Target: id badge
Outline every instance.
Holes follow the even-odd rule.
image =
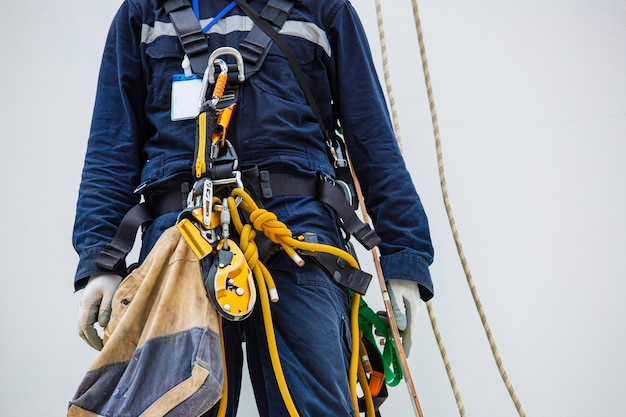
[[[183,74],[174,74],[172,78],[171,107],[171,120],[174,121],[192,119],[198,116],[199,112],[199,103],[202,86],[202,78],[196,74],[186,76]]]

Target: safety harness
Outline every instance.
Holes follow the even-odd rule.
[[[398,380],[397,368],[390,371],[393,362],[392,343],[386,343],[385,354],[378,352],[372,328],[378,329],[387,342],[391,340],[381,320],[369,315],[369,308],[359,297],[366,292],[372,276],[360,270],[349,240],[346,250],[318,243],[316,235],[309,233],[293,237],[291,231],[272,214],[261,208],[263,200],[284,195],[305,195],[315,197],[335,210],[346,236],[352,236],[369,250],[381,241],[368,225],[360,220],[354,211],[357,203],[343,138],[327,130],[302,70],[290,49],[277,32],[287,19],[296,0],[270,0],[259,15],[244,0],[236,0],[237,5],[256,23],[238,48],[222,47],[210,53],[199,22],[188,0],[164,0],[164,6],[175,28],[193,71],[203,73],[193,169],[194,184],[184,184],[181,191],[176,190],[138,205],[129,211],[122,221],[114,238],[96,260],[98,266],[112,270],[118,268],[132,248],[137,228],[164,213],[180,210],[177,227],[198,258],[207,294],[220,314],[228,320],[239,321],[249,316],[258,298],[261,304],[275,374],[285,403],[292,417],[298,415],[285,382],[275,344],[269,301],[278,301],[278,293],[269,272],[263,263],[277,247],[283,249],[299,266],[304,263],[302,257],[312,260],[321,266],[336,283],[349,291],[352,299],[353,356],[350,365],[351,389],[355,410],[367,411],[368,415],[379,415],[378,408],[387,395],[385,380],[395,385]],[[272,42],[276,44],[286,56],[320,124],[336,174],[336,179],[269,172],[253,166],[241,167],[236,151],[228,139],[228,127],[237,103],[239,85],[261,68]],[[357,399],[356,388],[357,374],[364,393],[364,398]],[[240,244],[231,239],[231,224],[235,226]],[[235,60],[234,64],[227,63],[227,57]],[[264,239],[257,235],[255,231],[263,232]],[[360,324],[363,335],[357,330]]]

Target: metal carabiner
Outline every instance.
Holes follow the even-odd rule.
[[[228,76],[228,66],[226,62],[218,57],[225,55],[231,55],[235,57],[238,69],[238,81],[242,83],[245,79],[244,66],[243,59],[239,51],[231,47],[223,47],[215,49],[209,57],[207,66],[204,72],[202,82],[198,103],[198,108],[201,109],[206,99],[206,94],[208,89],[208,85],[216,83],[215,73],[214,68],[216,64],[220,67],[220,75]],[[221,98],[221,92],[217,97],[213,96],[211,100],[213,106],[216,106]],[[224,85],[219,89],[223,92]]]
[[[220,47],[213,51],[209,57],[208,60],[207,70],[205,70],[205,76],[208,75],[208,82],[214,85],[215,81],[215,76],[214,71],[209,70],[214,67],[215,62],[217,58],[223,55],[229,55],[234,56],[237,64],[238,70],[238,80],[241,84],[241,82],[245,81],[244,64],[243,59],[241,53],[237,49],[230,47]]]

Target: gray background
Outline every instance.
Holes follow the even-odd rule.
[[[478,0],[470,2],[424,1],[420,6],[441,128],[451,200],[469,264],[507,370],[529,417],[574,416],[623,416],[623,374],[626,370],[624,322],[626,311],[624,191],[626,112],[626,2],[622,0],[544,0],[512,1]],[[69,240],[104,36],[120,0],[9,2],[3,6],[0,51],[0,133],[2,140],[0,159],[1,230],[3,237],[0,267],[0,321],[2,337],[0,361],[0,416],[64,416],[68,401],[95,355],[76,335],[76,295],[71,292],[76,258]],[[383,1],[392,79],[399,111],[405,156],[428,213],[437,254],[432,270],[437,292],[434,306],[468,416],[497,417],[516,415],[493,362],[453,245],[439,189],[435,154],[410,1]],[[425,416],[455,416],[457,412],[427,317],[423,312],[410,362]],[[373,1],[354,0],[369,33],[376,62],[381,63]],[[382,415],[403,416],[412,415],[404,387],[393,388]],[[240,416],[256,416],[249,388],[243,394]],[[375,285],[366,297],[371,306],[381,305]],[[369,254],[360,258],[370,268]]]

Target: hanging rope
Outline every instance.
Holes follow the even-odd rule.
[[[525,413],[505,370],[485,313],[478,295],[462,246],[450,202],[447,187],[443,160],[443,156],[438,119],[435,104],[433,92],[425,49],[417,0],[412,0],[414,17],[425,80],[435,139],[439,176],[444,203],[449,222],[460,259],[475,304],[478,312],[495,361],[503,381],[516,408],[520,417],[525,417]]]
[[[448,357],[447,352],[443,343],[442,338],[434,312],[432,302],[430,301],[426,303],[426,304],[431,324],[439,349],[445,368],[455,399],[460,416],[463,417],[467,415],[462,401],[460,392],[457,387],[456,380],[453,373],[451,364]]]
[[[525,417],[525,413],[505,370],[485,313],[476,289],[461,242],[449,199],[444,167],[439,125],[424,42],[417,0],[412,0],[413,12],[423,69],[435,140],[437,158],[441,189],[445,207],[454,240],[473,299],[477,309],[495,361],[503,381],[516,408],[520,417]],[[427,306],[432,326],[459,410],[461,416],[465,416],[465,411],[455,380],[439,330],[433,309],[432,302],[428,301]],[[382,24],[382,14],[380,10],[380,1],[376,0],[376,5],[381,43],[384,38],[384,32]],[[388,64],[386,44],[382,47],[384,67]],[[388,72],[385,68],[385,81],[388,86]],[[396,113],[392,110],[392,117],[397,117]],[[394,127],[399,124],[394,119]]]
[[[402,146],[398,128],[399,124],[397,113],[395,110],[395,100],[392,99],[393,95],[391,87],[388,64],[388,57],[384,31],[384,25],[380,0],[376,0],[376,9],[378,28],[381,47],[384,75],[387,91],[389,98],[394,129],[397,141],[402,152]],[[456,402],[461,417],[466,415],[464,406],[462,402],[461,395],[457,387],[456,380],[453,373],[451,364],[448,357],[436,319],[431,302],[426,302],[431,324],[440,352]]]
[[[398,118],[397,108],[391,84],[388,60],[387,47],[384,29],[382,12],[382,8],[380,0],[376,0],[376,12],[379,31],[379,36],[382,54],[382,59],[384,78],[388,98],[392,117],[393,127],[396,139],[401,151],[402,151],[402,143],[399,123]]]

